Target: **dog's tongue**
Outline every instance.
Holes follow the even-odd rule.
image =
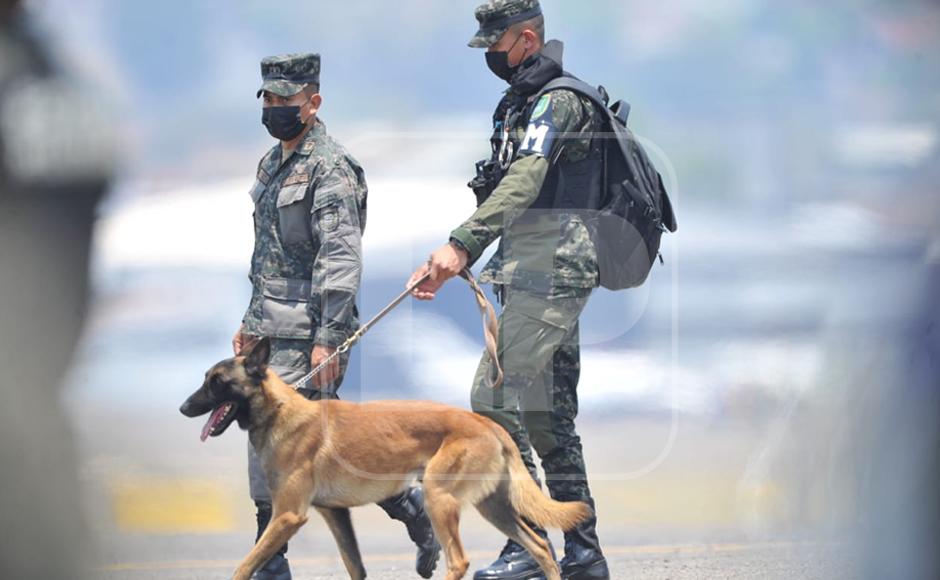
[[[218,421],[222,419],[229,407],[229,404],[223,404],[216,408],[212,413],[203,428],[201,434],[200,439],[203,443],[207,440],[211,433],[212,429]]]

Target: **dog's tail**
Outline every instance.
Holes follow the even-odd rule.
[[[542,528],[553,528],[568,531],[591,516],[592,511],[589,505],[581,501],[564,502],[556,501],[546,496],[535,482],[523,462],[517,446],[505,430],[497,426],[497,430],[503,445],[503,455],[508,468],[510,501],[515,510],[528,521]]]

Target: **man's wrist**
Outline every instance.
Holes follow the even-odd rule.
[[[468,264],[474,262],[483,251],[479,244],[468,231],[462,228],[459,228],[450,234],[449,242],[466,253]]]
[[[317,330],[314,339],[314,345],[329,348],[336,349],[346,341],[347,337],[347,332],[322,327]]]
[[[449,243],[458,253],[462,254],[468,262],[470,257],[470,252],[465,245],[458,240],[454,238],[450,238]]]

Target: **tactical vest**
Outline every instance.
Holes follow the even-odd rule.
[[[573,163],[564,158],[565,143],[562,139],[549,161],[550,168],[539,194],[529,209],[538,210],[569,210],[589,208],[598,201],[602,193],[603,163],[603,144],[597,140],[592,140],[590,155]],[[493,134],[490,140],[492,152],[491,158],[476,163],[477,175],[468,185],[477,196],[477,206],[481,205],[497,187],[511,165],[517,159],[522,137],[525,133],[537,99],[513,98],[507,95],[500,103],[493,117]]]

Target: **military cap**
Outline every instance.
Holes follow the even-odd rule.
[[[283,97],[289,97],[301,91],[306,84],[319,84],[319,80],[321,60],[319,54],[304,53],[273,56],[264,58],[261,62],[261,69],[263,84],[256,95],[260,97],[263,91],[268,91]]]
[[[475,48],[488,48],[499,40],[512,25],[537,17],[543,13],[538,0],[490,0],[476,9],[475,16],[479,23],[480,27],[477,33],[469,42],[469,46]]]

